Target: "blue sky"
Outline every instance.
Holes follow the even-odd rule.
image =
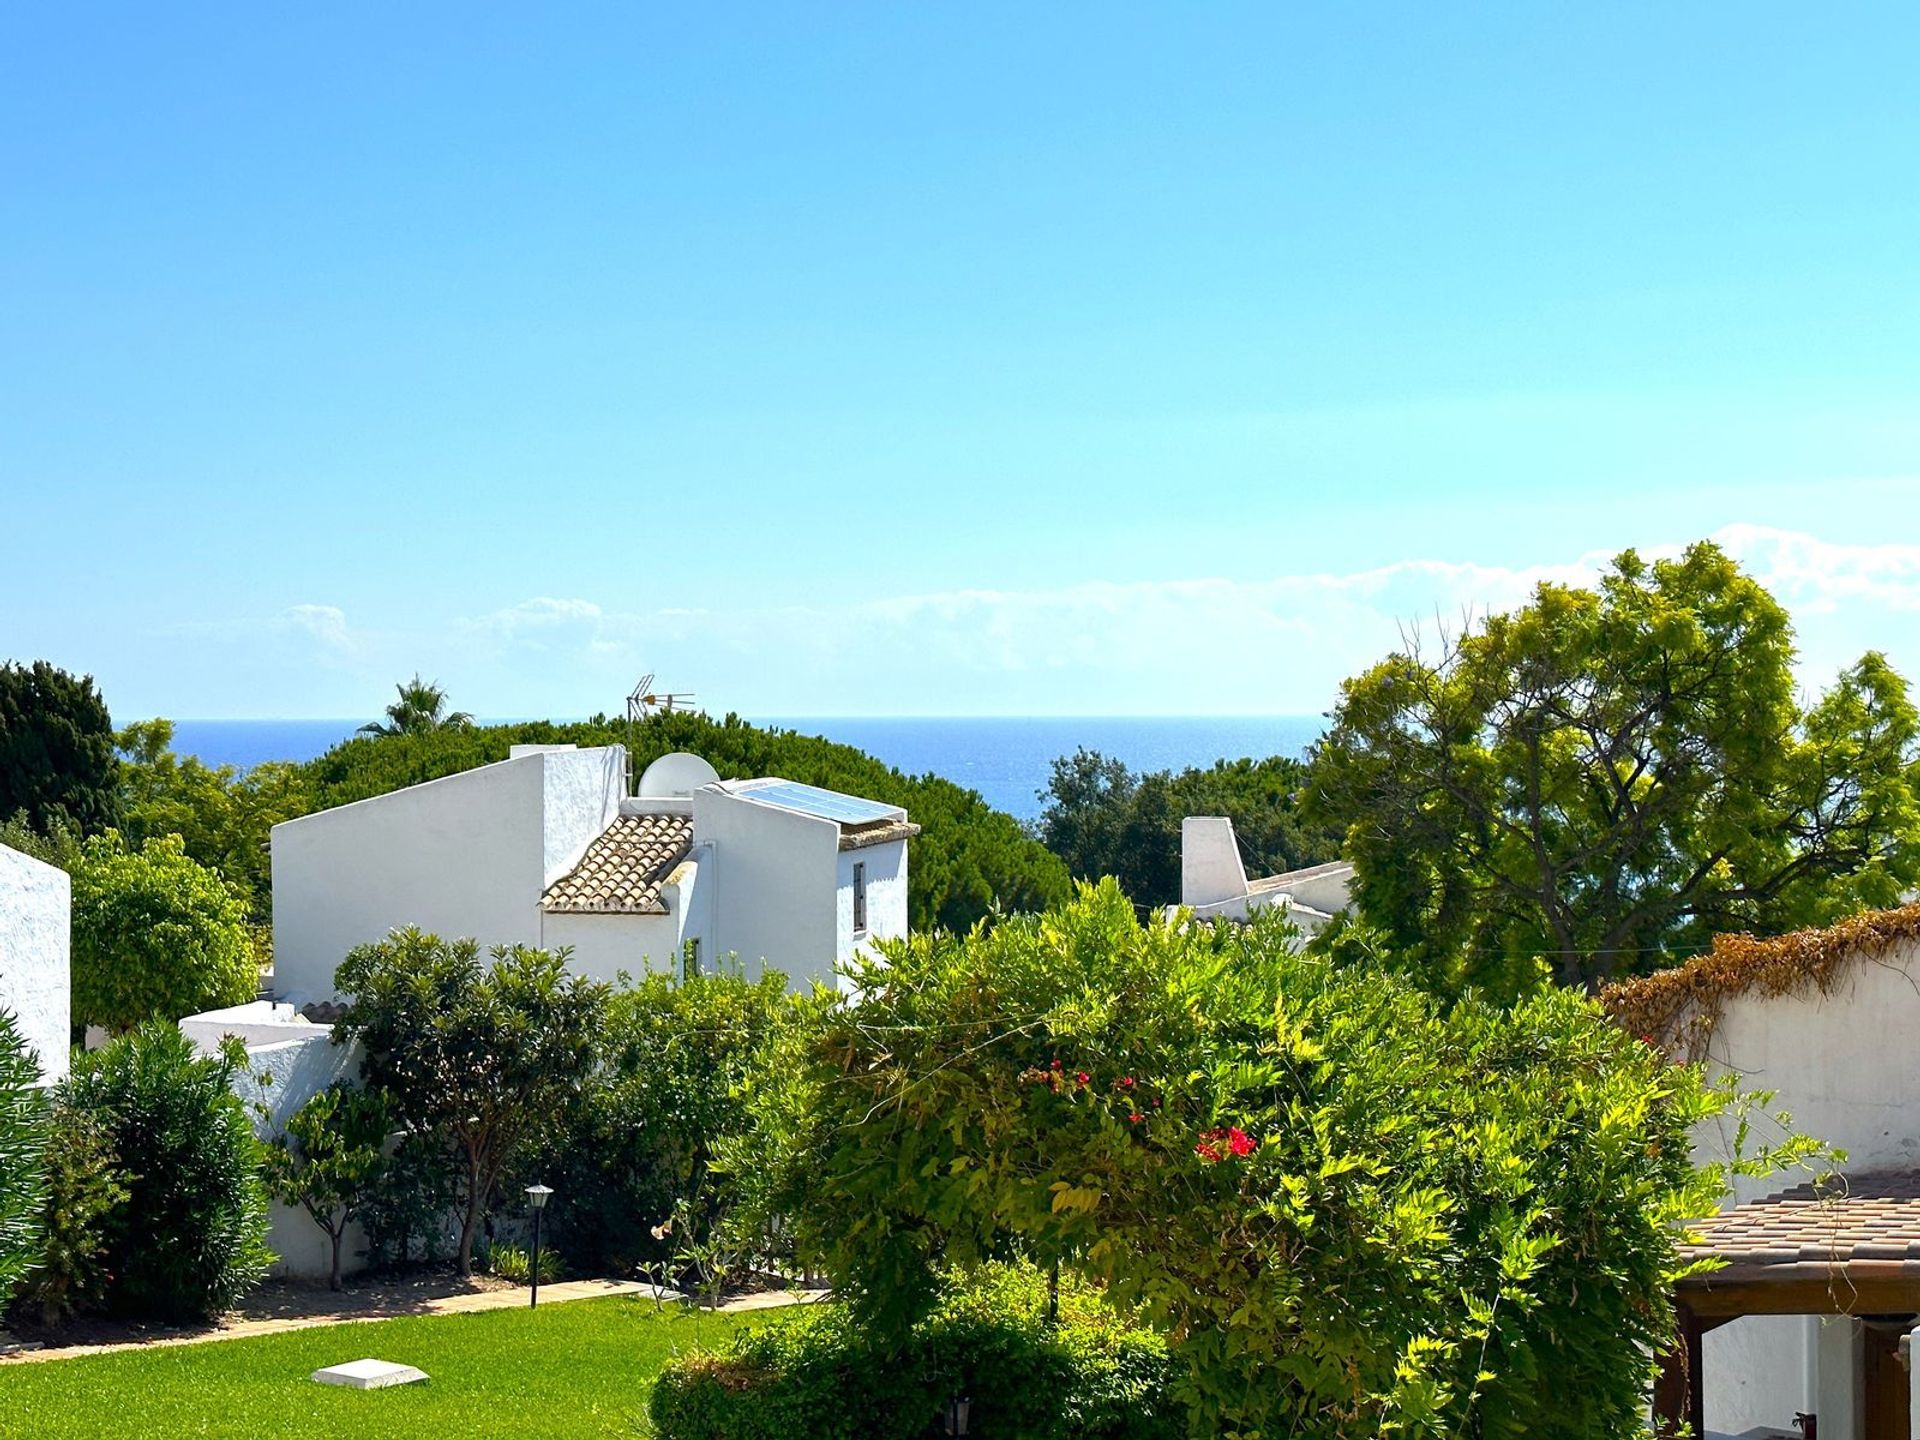
[[[1419,614],[1514,603],[1540,575],[1583,575],[1608,551],[1721,535],[1795,607],[1812,683],[1870,644],[1920,677],[1920,194],[1913,182],[1920,9],[1745,6],[549,6],[105,7],[12,7],[0,33],[0,652],[95,673],[118,715],[366,715],[417,668],[479,714],[579,713],[613,706],[643,669],[719,708],[759,714],[1313,712]]]

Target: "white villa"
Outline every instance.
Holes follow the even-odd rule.
[[[797,986],[835,982],[836,968],[872,941],[907,933],[907,841],[918,831],[902,809],[773,777],[723,782],[700,757],[675,753],[653,762],[630,797],[625,747],[518,746],[507,760],[280,824],[271,833],[276,993],[299,1007],[336,1000],[333,973],[349,950],[409,924],[451,938],[572,950],[573,968],[594,978],[735,962],[749,975],[779,969]]]
[[[1276,906],[1284,910],[1303,934],[1312,936],[1350,906],[1349,891],[1355,867],[1345,862],[1328,863],[1249,881],[1230,817],[1190,816],[1182,821],[1182,905],[1200,918],[1246,920],[1253,911]]]
[[[46,1084],[65,1078],[69,1067],[70,1035],[70,879],[65,872],[5,846],[0,846],[0,1008],[13,1014],[19,1032],[38,1060]]]
[[[1774,939],[1723,936],[1712,952],[1684,966],[1615,987],[1604,998],[1617,1020],[1683,1058],[1704,1058],[1717,1074],[1737,1073],[1743,1088],[1771,1091],[1797,1130],[1845,1150],[1844,1174],[1818,1187],[1804,1174],[1738,1180],[1729,1208],[1699,1224],[1696,1253],[1726,1262],[1718,1272],[1684,1281],[1676,1294],[1683,1350],[1669,1362],[1660,1405],[1669,1424],[1691,1419],[1695,1435],[1812,1437],[1828,1440],[1906,1440],[1920,1431],[1920,1373],[1911,1332],[1920,1321],[1920,944],[1920,903]],[[1696,1156],[1724,1158],[1732,1138],[1716,1126],[1695,1136]]]

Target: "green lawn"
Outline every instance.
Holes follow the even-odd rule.
[[[64,1437],[249,1437],[325,1437],[329,1440],[398,1437],[462,1440],[466,1437],[592,1437],[633,1435],[653,1381],[674,1353],[717,1342],[726,1331],[753,1318],[657,1312],[651,1300],[624,1297],[458,1316],[418,1317],[319,1328],[272,1336],[0,1367],[0,1435],[60,1440]],[[315,1384],[308,1378],[315,1368],[368,1357],[415,1365],[432,1377],[426,1384],[363,1393]]]

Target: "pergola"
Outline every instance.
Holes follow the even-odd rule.
[[[1654,1413],[1660,1435],[1675,1434],[1680,1421],[1690,1421],[1694,1436],[1706,1436],[1702,1395],[1704,1334],[1739,1317],[1766,1315],[1850,1316],[1872,1321],[1858,1364],[1862,1370],[1849,1393],[1857,1397],[1867,1440],[1912,1440],[1913,1382],[1907,1373],[1904,1335],[1920,1316],[1920,1172],[1907,1171],[1832,1178],[1745,1203],[1690,1226],[1700,1239],[1684,1248],[1688,1258],[1717,1258],[1724,1268],[1682,1281],[1675,1292],[1680,1344],[1668,1358],[1655,1393]],[[1856,1433],[1854,1416],[1820,1415],[1828,1440]]]

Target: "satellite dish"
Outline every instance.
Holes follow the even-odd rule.
[[[688,798],[696,788],[719,782],[718,772],[703,757],[687,752],[670,752],[654,760],[640,777],[637,795],[642,798]]]

